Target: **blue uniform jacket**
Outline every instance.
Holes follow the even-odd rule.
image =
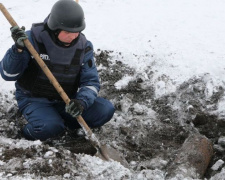
[[[81,70],[80,77],[80,81],[79,88],[78,92],[74,92],[74,98],[81,100],[82,100],[85,109],[86,109],[92,105],[97,96],[100,89],[100,85],[99,80],[97,69],[95,65],[93,51],[93,47],[92,42],[88,41],[87,40],[86,47],[91,47],[92,49],[86,53],[85,54],[82,65]],[[17,52],[15,45],[14,45],[9,49],[8,50],[0,63],[0,70],[2,78],[7,81],[15,81],[23,74],[24,70],[28,67],[28,62],[29,64],[31,54],[29,52],[25,47],[24,51],[21,53]],[[28,39],[30,40],[31,44],[34,44],[32,39],[31,36],[31,32],[27,30]],[[90,59],[92,62],[92,67],[89,67],[88,62]],[[15,88],[20,88],[17,84]]]

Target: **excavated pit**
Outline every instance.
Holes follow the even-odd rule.
[[[218,86],[218,91],[208,98],[205,93],[206,85],[203,77],[194,77],[183,83],[178,87],[175,92],[159,98],[155,98],[155,91],[151,81],[152,74],[151,67],[146,68],[145,72],[149,78],[144,78],[133,69],[128,67],[119,60],[111,61],[111,54],[114,51],[106,51],[98,50],[95,55],[100,78],[102,86],[100,93],[101,96],[110,100],[116,108],[115,114],[112,120],[100,129],[94,131],[100,141],[108,144],[114,147],[123,154],[125,158],[130,165],[130,169],[136,171],[140,171],[144,169],[159,169],[168,173],[170,164],[175,161],[175,155],[182,146],[185,140],[190,134],[198,132],[210,139],[214,146],[214,154],[210,162],[209,167],[211,167],[217,160],[221,159],[225,162],[225,153],[223,149],[219,148],[218,139],[225,135],[225,120],[210,112],[216,110],[218,101],[224,96],[224,89]],[[17,168],[15,173],[20,174],[27,172],[35,174],[47,176],[71,173],[72,169],[66,166],[63,170],[58,168],[64,163],[76,165],[76,158],[72,153],[82,153],[94,155],[96,151],[84,137],[78,137],[66,131],[63,135],[45,142],[42,149],[37,149],[33,147],[26,149],[12,149],[8,147],[3,148],[0,160],[5,161],[15,160],[19,163]],[[22,138],[21,129],[26,122],[18,111],[15,100],[11,100],[6,96],[0,93],[0,119],[0,134],[5,137],[17,140]],[[22,168],[19,165],[28,158],[37,157],[41,154],[45,154],[50,147],[56,147],[58,151],[52,166],[44,162],[34,162],[30,169]],[[126,86],[119,89],[115,87],[115,83],[122,79],[125,75],[135,77]],[[211,178],[216,172],[208,168],[203,178]],[[67,156],[64,154],[66,150],[73,152]],[[7,169],[2,169],[0,165],[1,171],[7,171]],[[72,173],[75,177],[77,173]],[[123,54],[119,53],[120,57]]]

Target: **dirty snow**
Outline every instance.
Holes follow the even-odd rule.
[[[97,49],[110,52],[107,58],[109,64],[104,64],[100,61],[98,68],[103,86],[101,94],[111,100],[117,108],[116,112],[111,122],[104,127],[102,134],[98,135],[101,141],[109,143],[124,153],[129,161],[131,168],[126,168],[115,162],[105,162],[96,157],[82,154],[74,154],[68,150],[48,146],[39,141],[32,142],[16,136],[16,121],[6,119],[6,114],[14,112],[16,102],[13,97],[14,82],[6,82],[0,78],[1,95],[0,100],[1,111],[0,116],[0,152],[1,156],[0,163],[0,179],[33,179],[133,179],[146,180],[150,179],[159,180],[166,178],[166,167],[171,153],[181,146],[180,142],[171,147],[166,143],[175,137],[180,138],[186,137],[185,133],[178,127],[170,126],[170,123],[177,123],[184,127],[191,128],[186,123],[193,120],[193,124],[200,132],[212,140],[218,156],[210,166],[214,165],[206,178],[213,180],[224,179],[225,173],[224,159],[225,150],[223,138],[224,127],[214,127],[215,123],[219,122],[223,124],[225,115],[224,107],[225,103],[224,89],[225,69],[225,27],[224,23],[225,15],[225,2],[221,0],[172,0],[168,1],[160,0],[80,0],[79,2],[84,10],[87,27],[84,31],[85,36],[93,42],[97,56],[100,56]],[[1,0],[18,24],[29,29],[32,23],[43,21],[49,13],[52,6],[57,0]],[[13,44],[9,31],[10,25],[1,13],[0,18],[1,25],[0,34],[0,59],[4,56],[7,49]],[[196,118],[199,112],[203,113],[202,117],[207,117],[208,124],[213,123],[208,126]],[[26,154],[22,156],[16,154],[10,158],[5,155],[16,151]],[[58,174],[51,174],[51,170],[55,169],[56,164],[60,165]],[[174,179],[191,179],[178,174]],[[154,134],[159,137],[158,142],[152,141]],[[161,155],[160,151],[167,153],[167,159]],[[167,134],[167,138],[161,136],[164,130]],[[63,160],[59,162],[59,155]],[[220,165],[214,164],[220,161]]]

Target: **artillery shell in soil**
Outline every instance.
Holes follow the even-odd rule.
[[[210,140],[204,136],[199,134],[191,134],[185,141],[182,146],[179,150],[174,161],[173,161],[167,169],[168,174],[166,175],[167,179],[175,178],[178,174],[183,176],[184,177],[189,177],[194,179],[198,179],[203,177],[205,173],[211,159],[213,155],[213,148],[212,144]]]

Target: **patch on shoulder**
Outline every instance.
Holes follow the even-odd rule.
[[[89,59],[88,62],[88,66],[91,68],[93,64],[92,59]]]
[[[85,53],[89,52],[89,51],[93,49],[89,46],[85,48]]]

